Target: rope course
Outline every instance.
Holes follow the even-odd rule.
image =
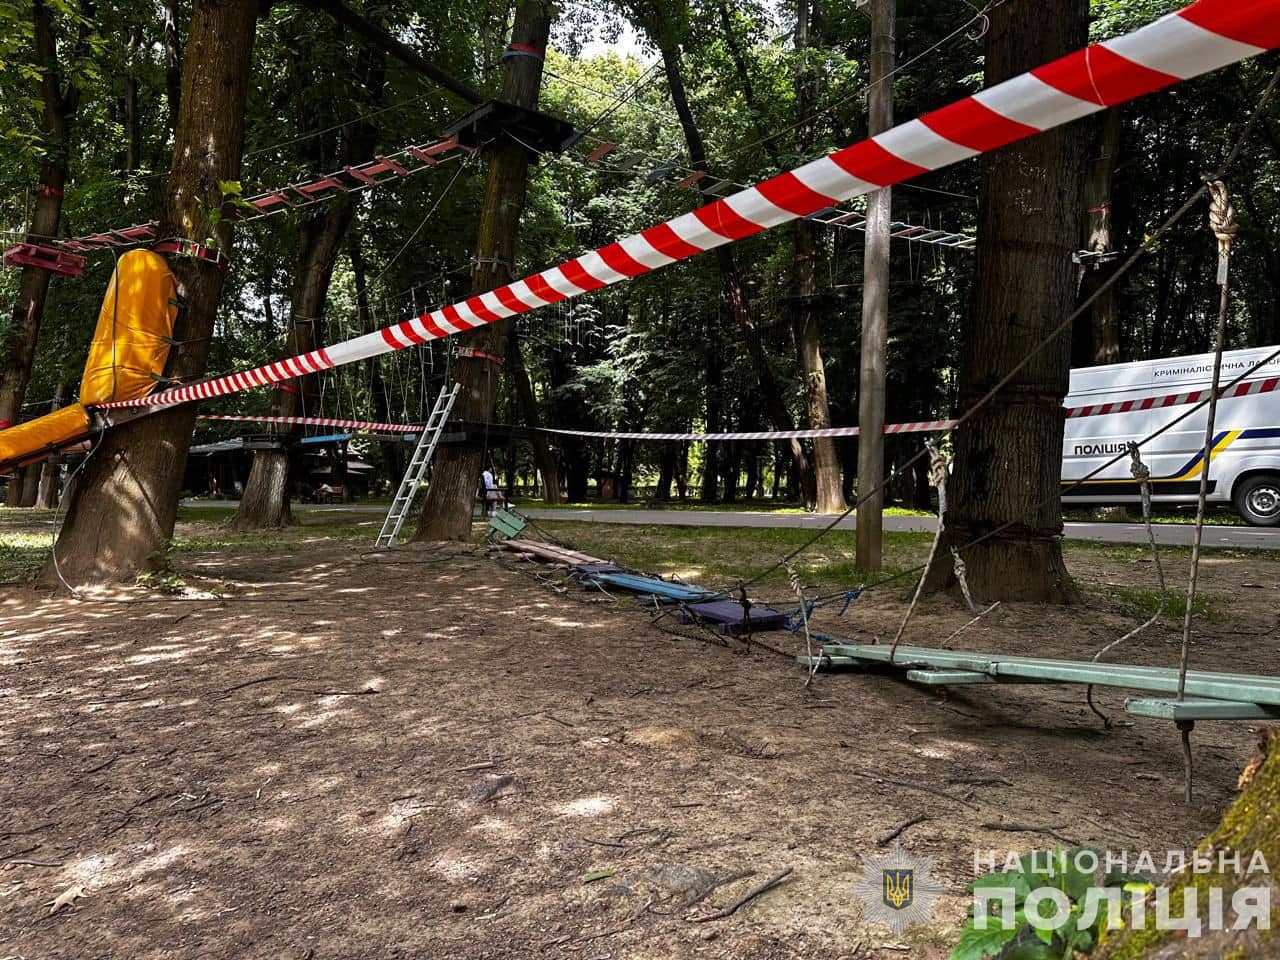
[[[1184,9],[1127,34],[1092,45],[868,139],[624,239],[508,285],[345,342],[235,374],[104,407],[162,407],[239,392],[444,338],[618,283],[882,188],[978,155],[1279,46],[1280,4],[1275,0],[1200,0]]]
[[[263,423],[275,425],[302,425],[390,433],[416,434],[422,430],[422,426],[413,424],[373,422],[360,420],[301,416],[240,415],[222,414],[201,414],[196,419],[204,421]]]
[[[397,152],[357,165],[348,165],[339,170],[311,181],[265,192],[231,205],[229,217],[240,222],[254,221],[285,211],[307,207],[329,200],[341,194],[356,193],[433,168],[449,157],[471,151],[454,137],[418,145],[410,145]],[[49,240],[52,245],[79,253],[121,248],[150,243],[160,239],[158,221],[151,221],[140,225],[62,240]]]

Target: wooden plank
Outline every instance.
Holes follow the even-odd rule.
[[[906,678],[912,682],[929,686],[976,685],[997,683],[995,679],[984,673],[973,671],[912,669],[907,671]]]
[[[713,591],[629,573],[603,573],[595,575],[595,579],[614,587],[678,602],[694,602],[711,598],[715,595]]]
[[[929,686],[949,686],[1004,683],[1010,684],[1052,683],[1056,681],[1015,677],[995,677],[976,671],[954,670],[912,669],[907,671],[907,679],[913,682]]]
[[[1171,699],[1143,698],[1128,698],[1125,703],[1125,711],[1131,715],[1157,719],[1179,721],[1192,720],[1264,720],[1280,718],[1280,707],[1247,702],[1195,699],[1179,701]]]
[[[600,559],[538,541],[524,539],[516,541],[504,541],[499,545],[503,548],[516,551],[532,553],[542,559],[553,562],[574,565],[585,563],[601,563],[606,562]]]
[[[1173,668],[1058,660],[903,646],[898,648],[894,666],[904,669],[955,669],[984,673],[996,679],[1027,679],[1064,683],[1075,683],[1138,689],[1156,693],[1177,693],[1179,672]],[[1280,677],[1198,671],[1188,671],[1185,692],[1194,697],[1280,706]],[[833,665],[839,664],[837,657],[847,657],[866,663],[888,664],[891,648],[887,645],[829,644],[823,650],[832,657]]]

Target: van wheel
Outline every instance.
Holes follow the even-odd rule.
[[[1258,475],[1247,478],[1241,482],[1234,493],[1233,499],[1236,509],[1246,522],[1255,526],[1280,526],[1280,476],[1272,475]]]

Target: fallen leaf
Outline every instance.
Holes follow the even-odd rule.
[[[53,915],[66,906],[72,905],[78,898],[85,898],[89,896],[82,885],[77,884],[70,887],[60,894],[53,900],[49,902],[50,909],[48,915]]]

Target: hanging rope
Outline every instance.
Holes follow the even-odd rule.
[[[1184,615],[1177,698],[1180,702],[1185,699],[1185,685],[1188,666],[1193,610],[1198,584],[1198,568],[1216,422],[1216,413],[1229,302],[1228,268],[1232,242],[1238,231],[1234,209],[1229,200],[1227,190],[1222,180],[1213,180],[1207,184],[1210,197],[1209,225],[1218,242],[1218,259],[1217,278],[1220,288],[1220,301],[1215,340],[1213,372],[1205,432],[1190,571]]]
[[[1128,452],[1131,458],[1130,472],[1139,485],[1144,525],[1149,548],[1156,572],[1160,590],[1157,610],[1149,619],[1099,650],[1092,659],[1096,663],[1110,651],[1142,633],[1161,619],[1167,606],[1167,587],[1151,521],[1151,500],[1150,469],[1143,463],[1138,444],[1130,441],[1128,445]],[[1087,702],[1091,711],[1102,719],[1106,730],[1113,726],[1110,717],[1100,711],[1095,704],[1093,698],[1094,687],[1091,683],[1087,688]]]
[[[925,446],[930,459],[929,474],[930,483],[936,488],[938,495],[938,526],[923,569],[909,606],[893,640],[890,653],[889,663],[893,665],[896,661],[896,652],[902,637],[918,603],[935,557],[938,546],[944,535],[945,517],[947,510],[947,479],[949,471],[949,459],[943,449],[931,440],[925,440]],[[968,595],[967,585],[963,587],[966,598],[972,610],[972,602]],[[959,564],[958,554],[956,559]]]

